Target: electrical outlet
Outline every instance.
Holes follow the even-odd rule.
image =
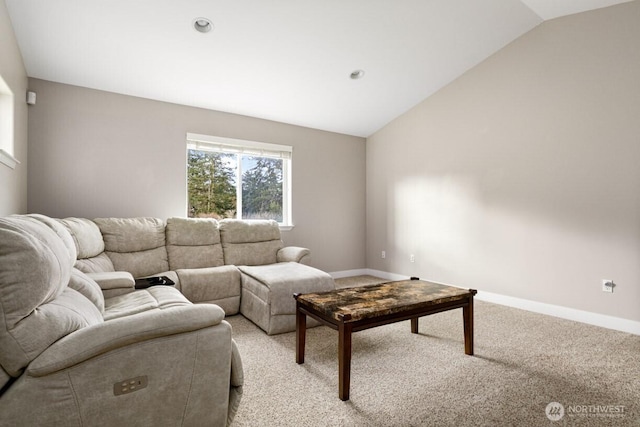
[[[613,293],[614,283],[612,280],[607,279],[603,279],[602,282],[602,291],[605,292]]]
[[[381,258],[384,259],[386,258],[386,251],[383,250],[381,253]]]
[[[412,254],[410,256],[410,262],[413,262],[411,263],[415,262],[415,256],[416,255]]]

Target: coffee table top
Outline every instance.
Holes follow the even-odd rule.
[[[300,294],[296,296],[296,300],[301,304],[321,312],[338,321],[345,322],[350,322],[427,307],[433,305],[465,299],[471,295],[475,295],[475,290],[465,289],[418,280],[405,280],[365,286],[339,289],[331,291],[316,293]]]

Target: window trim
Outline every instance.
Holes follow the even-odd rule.
[[[191,133],[187,133],[186,142],[186,150],[210,151],[227,153],[241,155],[252,155],[256,156],[282,159],[283,169],[283,220],[279,225],[281,230],[288,231],[294,227],[292,219],[292,205],[291,201],[292,193],[291,189],[292,185],[291,180],[292,176],[291,169],[293,146],[222,137]],[[236,214],[237,218],[241,219],[242,212],[241,205],[241,194],[239,194],[237,199],[239,208]],[[241,163],[238,168],[238,173],[242,174]],[[241,192],[241,185],[236,188]],[[238,179],[239,184],[242,181]]]
[[[20,163],[14,156],[14,95],[10,88],[0,74],[0,164],[3,164],[12,169],[15,169],[16,165]]]
[[[230,153],[247,154],[252,154],[258,156],[288,159],[291,159],[292,155],[293,147],[285,145],[229,138],[190,133],[187,133],[187,144],[189,149],[203,150]]]

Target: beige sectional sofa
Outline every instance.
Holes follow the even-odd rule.
[[[72,235],[59,221],[37,215],[0,218],[0,426],[95,426],[140,425],[224,426],[230,424],[239,405],[243,382],[243,371],[239,352],[232,338],[231,326],[224,320],[225,312],[215,304],[192,304],[175,288],[164,286],[125,292],[122,284],[130,279],[131,273],[112,273],[113,261],[103,250],[103,244],[87,221],[69,219],[64,223],[81,232]],[[162,265],[164,246],[157,246],[158,264],[149,264],[153,259],[141,253],[124,256],[124,249],[134,247],[143,252],[147,246],[159,245],[160,241],[140,236],[132,240],[112,228],[106,239],[116,265],[129,265],[134,272],[143,274]],[[96,271],[110,287],[103,292],[97,283],[74,265]],[[162,229],[160,222],[140,220],[142,224]],[[103,225],[114,224],[118,221],[105,221]]]
[[[304,264],[309,258],[309,249],[283,246],[278,225],[273,221],[252,221],[170,218],[165,222],[156,218],[52,219],[42,215],[17,215],[0,219],[0,425],[202,425],[223,426],[231,423],[240,401],[244,379],[240,354],[233,340],[231,328],[223,317],[241,312],[270,335],[295,330],[295,292],[315,292],[336,288],[331,275]],[[136,289],[136,279],[167,275],[176,285]]]
[[[69,230],[77,247],[78,257],[75,266],[99,283],[106,295],[113,296],[134,291],[134,279],[155,276],[165,276],[171,279],[186,298],[194,303],[211,303],[219,305],[227,315],[241,313],[269,334],[276,334],[295,330],[295,301],[292,296],[294,292],[315,292],[335,289],[335,283],[329,274],[304,264],[309,259],[310,250],[298,247],[284,247],[278,224],[274,221],[261,220],[255,221],[178,218],[170,218],[165,222],[158,218],[141,217],[137,218],[99,218],[95,219],[69,218],[58,220]],[[313,321],[309,321],[310,328],[318,324]]]

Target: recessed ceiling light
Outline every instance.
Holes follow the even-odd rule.
[[[195,30],[202,33],[206,33],[212,30],[213,26],[212,22],[209,19],[201,17],[200,18],[196,18],[193,23]]]
[[[355,70],[350,74],[350,78],[356,80],[354,79],[359,79],[363,77],[365,73],[363,70]]]

